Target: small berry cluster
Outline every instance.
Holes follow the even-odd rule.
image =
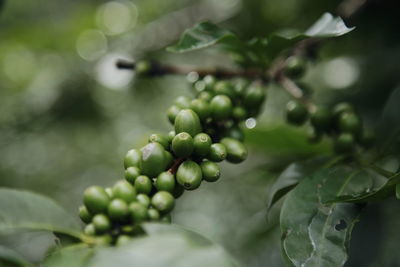
[[[124,158],[125,180],[120,180],[111,188],[103,188],[99,186],[91,186],[85,190],[83,198],[84,205],[79,208],[79,215],[83,222],[87,223],[84,233],[90,236],[96,236],[100,243],[114,244],[118,245],[125,242],[135,235],[141,233],[140,224],[146,221],[171,221],[170,213],[175,205],[175,199],[180,197],[185,190],[193,190],[199,187],[202,181],[215,182],[220,178],[220,166],[216,163],[225,160],[232,163],[239,163],[246,159],[247,151],[242,142],[244,137],[239,124],[249,117],[258,114],[265,99],[264,88],[256,84],[250,85],[242,80],[228,81],[217,81],[213,76],[207,76],[192,84],[197,91],[196,98],[178,97],[173,105],[168,109],[167,114],[169,120],[174,126],[174,130],[166,134],[154,134],[150,135],[148,144],[140,149],[130,149]]]

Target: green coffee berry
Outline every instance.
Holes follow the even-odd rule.
[[[341,133],[336,139],[334,145],[335,151],[339,153],[347,153],[352,151],[354,146],[354,138],[352,134],[350,133]]]
[[[111,223],[107,216],[106,216],[103,214],[98,214],[93,217],[92,223],[95,229],[95,232],[98,234],[104,233],[111,229]]]
[[[202,92],[200,92],[197,97],[199,99],[209,102],[213,97],[214,96],[213,93],[204,91]]]
[[[150,193],[152,189],[152,183],[151,179],[147,176],[142,175],[136,178],[134,186],[135,188],[138,193],[142,193],[147,195],[150,194]]]
[[[212,118],[215,120],[222,120],[226,119],[231,115],[232,109],[232,102],[229,97],[228,97],[224,95],[215,95],[217,96],[213,97],[210,103],[211,113]]]
[[[159,211],[153,208],[149,208],[151,209],[148,209],[148,218],[152,221],[158,221],[160,218],[160,213],[158,212]]]
[[[168,151],[166,151],[164,152],[165,156],[165,169],[167,169],[173,164],[174,158],[172,154]]]
[[[174,124],[175,120],[175,119],[178,114],[182,109],[179,107],[175,105],[172,105],[167,111],[167,115],[168,119],[170,122],[170,123]]]
[[[128,167],[125,171],[125,178],[129,183],[134,184],[134,183],[136,179],[140,174],[140,172],[139,168],[135,167]]]
[[[236,96],[234,89],[231,83],[227,81],[219,81],[215,84],[214,89],[214,91],[216,95],[225,95],[232,99],[233,98]]]
[[[205,90],[206,90],[206,83],[202,80],[198,80],[200,81],[195,82],[192,87],[193,88],[195,92],[201,92]]]
[[[169,147],[169,141],[168,136],[160,134],[151,134],[149,138],[149,142],[155,142],[160,144],[166,149],[170,148]]]
[[[209,182],[214,182],[218,180],[220,176],[220,169],[218,165],[214,162],[209,161],[205,161],[200,164],[200,165],[202,173],[203,179]]]
[[[290,101],[287,103],[286,110],[286,117],[288,122],[295,125],[300,125],[304,124],[308,117],[308,111],[305,105],[296,101]]]
[[[169,132],[168,135],[168,139],[169,143],[172,143],[172,141],[176,134],[175,131],[174,132],[173,130]]]
[[[138,202],[134,202],[129,205],[129,210],[131,217],[131,221],[132,219],[133,223],[138,224],[144,221],[148,218],[147,214],[148,210],[145,206]]]
[[[295,79],[300,77],[305,73],[306,69],[306,65],[307,63],[304,58],[295,56],[291,56],[293,57],[288,58],[286,62],[285,74],[289,77]]]
[[[340,131],[344,132],[355,133],[359,132],[361,130],[362,124],[361,119],[356,114],[347,112],[343,112],[339,117],[338,126],[340,130]]]
[[[264,101],[266,96],[265,91],[265,90],[262,86],[258,85],[253,85],[248,88],[248,89],[245,94],[243,100],[243,104],[248,108],[257,109],[261,106]]]
[[[244,133],[238,126],[234,126],[225,130],[223,134],[224,137],[228,137],[236,139],[240,141],[244,141]]]
[[[153,207],[163,214],[169,213],[174,207],[175,206],[175,202],[174,198],[171,194],[171,193],[164,191],[158,191],[152,198],[151,203]]]
[[[83,232],[85,232],[83,233],[87,235],[94,236],[96,234],[96,230],[93,224],[91,223],[90,223],[86,225]]]
[[[353,106],[349,103],[345,102],[341,102],[341,103],[336,104],[333,109],[333,117],[338,119],[342,113],[347,112],[353,112],[354,110]]]
[[[205,90],[212,90],[214,87],[217,81],[215,77],[211,75],[206,75],[203,79],[204,82],[206,87]]]
[[[129,182],[121,180],[116,183],[113,188],[113,196],[116,198],[122,199],[123,200],[128,203],[129,203],[135,200],[136,198],[136,191],[135,189]]]
[[[157,143],[149,143],[141,149],[142,154],[141,161],[140,169],[142,174],[150,177],[154,177],[163,171],[164,171],[168,164],[164,147]]]
[[[219,143],[215,143],[211,145],[210,150],[207,156],[208,159],[215,162],[219,162],[224,160],[225,158],[226,160],[227,152],[226,148],[223,144]]]
[[[111,200],[112,199],[114,198],[113,192],[113,189],[111,187],[107,187],[106,186],[105,191]]]
[[[242,121],[246,119],[247,117],[247,112],[245,108],[241,106],[235,106],[232,110],[232,116],[234,119],[238,121]]]
[[[180,96],[177,98],[176,99],[174,103],[175,105],[182,109],[186,109],[190,108],[191,99],[188,97],[184,96]]]
[[[172,150],[177,157],[186,158],[190,156],[193,152],[194,146],[194,142],[192,137],[186,132],[180,132],[180,133],[176,135],[173,139],[172,144],[171,146]]]
[[[227,153],[226,160],[232,163],[239,163],[243,161],[247,158],[247,150],[242,142],[239,141],[233,138],[223,138],[222,140],[221,138],[221,143],[225,146]]]
[[[128,209],[128,205],[124,200],[120,199],[113,199],[108,206],[108,208],[107,213],[111,220],[116,221],[124,221],[127,217],[129,213]]]
[[[141,153],[139,150],[135,149],[132,149],[128,151],[124,159],[124,166],[126,170],[129,167],[139,167],[141,158]]]
[[[79,209],[79,216],[81,220],[85,223],[90,223],[92,219],[92,215],[89,213],[88,209],[84,206],[80,206]]]
[[[211,137],[205,133],[199,133],[193,138],[194,149],[193,153],[197,156],[203,157],[207,155],[209,153],[212,142]]]
[[[179,112],[175,120],[175,130],[176,134],[178,134],[182,132],[186,132],[192,136],[192,137],[201,132],[202,126],[201,128],[200,120],[198,116],[193,110],[189,109],[184,109]]]
[[[149,207],[150,203],[150,199],[148,195],[144,194],[138,194],[136,198],[137,201],[146,207]]]
[[[325,131],[329,130],[332,125],[332,115],[329,109],[325,107],[318,107],[311,115],[310,117],[311,123],[315,128],[318,131]]]
[[[175,184],[176,184],[174,175],[172,173],[168,172],[162,172],[157,178],[155,184],[156,187],[158,191],[166,191],[172,193],[174,192]]]
[[[182,186],[178,183],[176,183],[173,191],[172,194],[175,199],[179,198],[184,192],[185,191],[183,186]]]
[[[83,200],[84,204],[88,210],[91,214],[95,214],[103,212],[105,212],[110,201],[110,198],[103,188],[99,186],[91,186],[84,191]]]
[[[178,168],[176,175],[177,182],[181,185],[187,190],[193,190],[199,187],[201,183],[202,179],[202,174],[200,166],[195,162],[190,160],[187,160],[181,164]]]
[[[236,95],[239,96],[243,96],[246,90],[249,85],[249,82],[247,80],[240,78],[234,82],[234,90]]]
[[[201,121],[203,121],[209,117],[211,111],[209,105],[207,101],[200,99],[195,99],[191,101],[190,108],[191,109],[196,113]]]
[[[117,238],[116,245],[118,246],[122,246],[130,242],[131,240],[132,242],[132,238],[130,236],[126,235],[121,235]]]

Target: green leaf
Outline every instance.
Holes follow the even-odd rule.
[[[24,258],[15,251],[7,247],[0,245],[0,266],[3,266],[2,263],[7,264],[13,264],[13,265],[10,266],[33,266],[32,265],[24,260]],[[5,266],[9,266],[11,265],[3,265]]]
[[[222,247],[208,240],[197,233],[172,225],[165,225],[149,224],[143,226],[150,235],[140,238],[136,238],[131,242],[123,246],[111,248],[102,248],[98,250],[88,266],[99,267],[107,267],[111,266],[116,267],[136,266],[157,267],[168,267],[172,266],[179,267],[189,266],[193,267],[202,266],[212,266],[225,267],[238,266],[236,262],[232,259]]]
[[[231,32],[216,25],[210,22],[202,22],[189,29],[186,30],[177,44],[173,46],[168,47],[167,50],[171,52],[180,53],[196,50],[208,47],[217,44],[222,44],[233,49],[239,49],[242,45],[241,41]]]
[[[80,238],[80,225],[78,221],[50,198],[31,192],[10,189],[0,188],[0,232],[5,232],[17,229],[43,230],[63,233]]]
[[[400,199],[400,184],[396,184],[396,189],[395,187],[396,193],[396,198],[399,199]]]
[[[58,250],[51,254],[44,262],[43,267],[84,267],[88,266],[88,263],[93,255],[94,249],[85,244],[79,244],[75,245],[69,246]],[[109,265],[112,266],[114,265]]]
[[[267,212],[271,209],[274,204],[287,193],[291,190],[299,183],[301,179],[308,176],[314,172],[327,162],[327,158],[318,158],[302,162],[296,162],[289,165],[281,174],[276,180],[270,190],[268,195],[267,206]]]
[[[340,167],[335,167],[321,170],[310,176],[303,179],[297,187],[289,193],[283,204],[281,212],[280,220],[282,235],[282,252],[284,256],[292,266],[343,266],[347,259],[348,248],[352,230],[354,225],[357,221],[360,211],[360,207],[354,204],[342,203],[339,204],[335,203],[325,204],[323,199],[328,198],[332,195],[339,195],[348,188],[346,184],[349,180],[349,176],[352,172],[348,168]]]

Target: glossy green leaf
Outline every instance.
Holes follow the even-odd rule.
[[[238,266],[236,262],[232,259],[222,247],[208,240],[197,233],[172,225],[155,225],[150,224],[143,227],[150,235],[140,238],[136,238],[131,242],[123,246],[112,248],[103,248],[98,250],[88,266],[99,267],[107,267],[111,266],[116,267],[136,266],[157,267],[168,267],[172,266],[177,267],[184,267],[189,266],[193,267],[202,266],[212,266],[225,267]]]
[[[94,249],[89,247],[85,244],[76,244],[78,245],[69,246],[58,250],[52,253],[44,262],[43,267],[86,267],[88,263],[93,255]],[[109,265],[112,266],[114,265]]]
[[[15,251],[7,247],[0,245],[0,266],[32,266],[30,263],[26,262],[24,258]],[[8,264],[6,265],[1,265],[3,264]]]
[[[351,169],[343,167],[335,167],[321,170],[314,174],[303,179],[296,188],[289,193],[283,204],[281,212],[280,220],[282,235],[282,253],[289,263],[293,266],[343,266],[347,259],[348,247],[352,229],[360,213],[360,207],[354,204],[345,203],[335,204],[337,203],[325,204],[323,200],[333,195],[340,195],[344,192],[349,190],[347,184],[353,173]]]
[[[242,45],[241,41],[231,32],[216,25],[210,22],[202,22],[189,29],[186,30],[177,44],[166,49],[171,52],[181,53],[200,49],[208,47],[217,44],[222,44],[231,48],[235,48],[239,49]]]
[[[10,189],[0,188],[0,232],[11,231],[17,229],[44,230],[63,233],[71,236],[80,237],[80,224],[76,218],[68,213],[50,198],[31,192]]]

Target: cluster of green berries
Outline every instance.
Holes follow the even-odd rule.
[[[362,120],[356,112],[351,104],[345,102],[335,105],[332,109],[322,106],[316,107],[310,112],[305,104],[297,101],[288,101],[286,108],[286,117],[288,122],[295,125],[301,125],[305,123],[309,120],[311,127],[309,133],[309,142],[319,142],[324,134],[332,137],[334,141],[334,148],[337,153],[342,153],[346,154],[354,152],[358,145],[365,148],[369,148],[374,143],[374,134],[370,131],[366,130],[363,126]]]
[[[178,97],[173,106],[167,111],[168,118],[174,126],[174,130],[166,134],[151,134],[148,143],[140,149],[132,149],[128,151],[124,159],[125,179],[117,182],[113,187],[105,188],[98,186],[91,186],[85,190],[83,198],[84,205],[79,208],[80,219],[87,224],[83,232],[90,236],[94,236],[102,242],[110,244],[122,244],[133,236],[141,233],[140,224],[146,221],[171,221],[170,213],[175,205],[175,199],[180,197],[185,190],[193,190],[199,187],[203,181],[214,182],[220,178],[220,166],[216,163],[226,160],[232,163],[239,163],[246,159],[247,151],[242,142],[244,136],[239,124],[245,119],[258,113],[265,98],[265,93],[263,88],[259,86],[249,86],[244,83],[234,83],[230,81],[217,81],[209,75],[202,80],[206,83],[206,87],[199,91],[196,98]]]

